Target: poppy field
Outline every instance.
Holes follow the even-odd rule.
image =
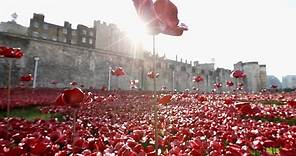
[[[153,106],[155,102],[151,92],[129,91],[116,91],[112,92],[100,91],[84,91],[76,87],[66,90],[44,89],[38,89],[33,92],[24,90],[12,90],[11,107],[39,106],[40,111],[45,114],[62,114],[62,121],[56,118],[28,120],[16,117],[0,118],[0,155],[53,155],[58,156],[73,155],[117,155],[136,156],[155,155],[156,143],[158,148],[158,155],[190,155],[201,156],[206,155],[213,156],[226,155],[230,156],[255,155],[270,155],[293,156],[296,152],[296,104],[294,100],[296,96],[295,92],[285,93],[278,93],[262,92],[254,94],[241,92],[227,93],[222,93],[178,92],[162,92],[157,94],[157,123],[154,122]],[[5,90],[1,90],[1,99],[5,99]],[[4,110],[5,100],[1,100],[1,106]],[[155,137],[155,130],[157,124],[157,137]]]

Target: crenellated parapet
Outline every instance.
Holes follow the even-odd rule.
[[[28,29],[13,22],[0,23],[0,45],[6,45],[12,47],[21,47],[25,53],[25,57],[17,64],[15,74],[19,74],[30,72],[32,73],[34,57],[36,56],[40,57],[40,70],[37,86],[42,87],[50,87],[49,81],[57,78],[64,83],[57,87],[64,87],[70,81],[75,80],[87,87],[101,87],[108,84],[108,71],[109,67],[115,68],[121,65],[127,73],[125,77],[119,78],[111,77],[112,89],[119,88],[129,90],[129,80],[139,79],[139,87],[143,90],[153,90],[153,81],[147,77],[147,73],[153,69],[154,58],[150,52],[144,50],[140,44],[135,44],[128,36],[125,32],[120,30],[115,24],[107,24],[106,22],[94,21],[94,27],[89,27],[79,24],[74,30],[70,23],[66,22],[61,26],[45,22],[45,17],[41,14],[34,14],[30,22]],[[167,59],[165,55],[161,56],[156,55],[156,70],[160,75],[157,80],[157,90],[159,90],[164,86],[170,90],[176,89],[181,90],[190,89],[194,87],[202,91],[213,91],[215,83],[222,83],[222,87],[218,91],[229,91],[232,89],[226,87],[226,81],[230,80],[235,81],[230,76],[232,70],[221,68],[215,68],[215,63],[201,63],[194,61],[185,60],[176,56],[176,60]],[[266,66],[257,64],[259,62],[239,62],[234,65],[234,69],[241,70],[247,74],[247,78],[243,80],[246,90],[251,91],[257,91],[266,88],[267,77],[266,76]],[[198,83],[193,82],[193,78],[198,75],[205,79]],[[0,69],[5,69],[5,64],[2,60],[0,63]],[[3,82],[0,77],[0,87],[3,86]]]
[[[94,28],[89,28],[85,26],[81,25],[77,25],[77,29],[72,29],[71,25],[70,23],[65,21],[63,26],[61,26],[45,22],[44,17],[45,19],[44,15],[40,14],[34,14],[32,19],[30,21],[30,25],[28,29],[28,35],[31,37],[40,39],[53,41],[58,42],[85,47],[94,48],[95,44],[95,32]]]

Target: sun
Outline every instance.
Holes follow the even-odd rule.
[[[137,42],[139,43],[146,42],[146,39],[148,35],[147,33],[148,31],[144,24],[140,21],[136,21],[134,22],[129,22],[131,23],[127,25],[126,29],[126,33],[127,37],[131,39],[133,42],[137,43]]]

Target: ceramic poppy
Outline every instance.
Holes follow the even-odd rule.
[[[147,74],[148,77],[152,79],[157,78],[159,77],[159,73],[154,73],[153,71],[149,71]]]
[[[33,78],[31,74],[26,74],[28,75],[24,75],[20,77],[20,81],[28,82],[33,80]]]
[[[203,81],[205,79],[201,76],[196,76],[192,79],[194,80],[192,81],[197,83]]]
[[[13,58],[20,58],[24,55],[22,51],[18,48],[1,47],[0,47],[0,57]]]
[[[120,76],[124,76],[125,74],[125,72],[122,67],[117,67],[116,69],[112,70],[111,69],[111,74],[118,77]]]

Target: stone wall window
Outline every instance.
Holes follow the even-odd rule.
[[[185,66],[181,66],[181,71],[186,71],[186,67]]]
[[[39,32],[34,32],[36,31],[32,32],[32,36],[35,37],[39,37]]]
[[[44,33],[43,32],[42,37],[43,39],[47,39],[48,38],[48,34]]]
[[[90,37],[89,42],[89,44],[93,44],[93,41]]]
[[[86,35],[87,33],[87,31],[86,30],[82,30],[83,35]]]
[[[82,43],[86,43],[86,38],[84,36],[82,39]]]
[[[93,31],[90,31],[89,34],[91,36],[95,35],[94,34]]]
[[[44,30],[48,30],[48,24],[44,24],[43,27]]]
[[[63,28],[63,34],[67,34],[67,29],[65,28]]]
[[[71,40],[71,44],[76,44],[77,43],[76,40]]]
[[[192,68],[192,73],[196,73],[196,69],[194,68]]]
[[[35,28],[39,28],[39,23],[38,22],[34,22],[33,25]]]
[[[169,64],[169,69],[174,70],[175,70],[175,66],[171,64],[170,66]]]
[[[161,67],[161,63],[159,62],[155,65],[157,66],[155,67],[160,69]]]
[[[77,32],[73,30],[72,32],[72,36],[76,36],[77,34]]]

